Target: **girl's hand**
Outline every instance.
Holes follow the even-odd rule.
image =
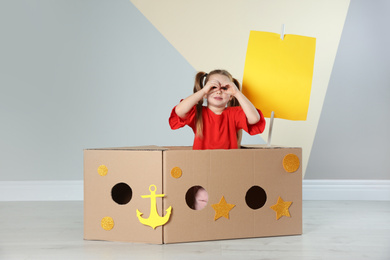
[[[239,91],[238,87],[232,82],[230,81],[231,82],[226,82],[221,84],[221,88],[223,92],[224,91],[227,95],[228,94],[232,96],[235,96]]]
[[[205,95],[209,93],[211,91],[215,89],[221,88],[220,87],[220,82],[216,80],[209,80],[203,88],[204,93]]]

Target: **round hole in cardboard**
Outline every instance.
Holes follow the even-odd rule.
[[[113,186],[111,193],[112,198],[117,204],[124,205],[130,202],[130,201],[132,197],[132,190],[130,186],[127,184],[122,182]]]
[[[185,199],[188,206],[190,208],[194,210],[202,210],[208,203],[208,194],[206,190],[201,186],[191,186],[186,193]]]
[[[247,204],[250,208],[255,210],[260,208],[264,206],[266,202],[267,198],[267,197],[266,193],[264,189],[258,186],[252,186],[247,192],[245,198],[245,200]]]

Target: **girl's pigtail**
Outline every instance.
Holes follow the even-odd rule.
[[[201,138],[203,137],[203,121],[202,114],[203,102],[203,98],[197,103],[196,108],[196,135]],[[207,77],[207,73],[203,72],[198,72],[195,77],[195,82],[193,92],[195,93],[200,90],[204,87],[204,81],[205,83]]]

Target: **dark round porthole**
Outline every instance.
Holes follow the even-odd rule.
[[[260,208],[264,206],[266,202],[267,198],[266,192],[261,187],[257,186],[252,186],[247,192],[245,198],[245,200],[247,204],[250,208],[255,210]]]
[[[112,199],[117,203],[121,205],[123,205],[129,203],[132,197],[132,190],[130,186],[125,183],[122,182],[117,184],[112,188],[111,193]]]
[[[190,188],[189,188],[187,192],[186,193],[185,199],[188,206],[189,207],[194,210],[202,210],[208,203],[208,194],[206,190],[201,186],[194,186]]]

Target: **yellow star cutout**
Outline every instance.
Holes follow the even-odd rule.
[[[276,204],[271,206],[270,208],[274,210],[276,213],[276,218],[277,220],[283,216],[285,216],[290,217],[289,208],[291,206],[292,202],[287,202],[283,201],[283,199],[279,196],[278,200]]]
[[[225,199],[223,195],[219,203],[217,204],[213,204],[211,205],[215,211],[216,212],[214,218],[214,220],[216,220],[223,216],[224,217],[228,219],[229,219],[229,211],[236,205],[232,204],[228,204]]]

